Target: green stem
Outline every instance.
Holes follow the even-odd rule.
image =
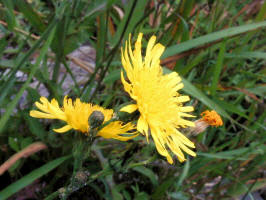
[[[73,192],[79,190],[77,189],[81,188],[84,183],[80,182],[77,177],[77,173],[80,171],[82,171],[83,161],[84,161],[86,157],[90,155],[92,145],[96,137],[95,136],[97,132],[97,129],[91,129],[89,132],[89,134],[85,136],[85,135],[78,133],[76,133],[77,137],[76,141],[73,148],[73,154],[74,160],[73,171],[70,183],[65,189],[65,190],[61,196],[62,200],[66,200],[69,195]]]

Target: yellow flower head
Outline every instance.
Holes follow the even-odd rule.
[[[223,124],[223,122],[220,116],[216,111],[212,110],[212,111],[207,110],[201,113],[202,119],[204,121],[208,124],[212,126],[216,126],[216,127],[224,125]]]
[[[126,81],[122,71],[121,74],[121,80],[127,93],[137,102],[133,104],[123,107],[120,111],[131,113],[138,109],[140,113],[140,116],[137,123],[137,130],[146,136],[148,141],[149,134],[151,134],[159,153],[167,158],[168,162],[172,164],[173,160],[167,149],[169,148],[178,158],[181,162],[185,160],[182,150],[193,156],[197,155],[187,147],[195,148],[194,144],[180,132],[176,129],[194,125],[194,123],[183,118],[184,117],[194,117],[186,112],[194,111],[192,106],[183,106],[183,103],[189,101],[189,97],[180,95],[177,91],[184,87],[179,76],[175,71],[169,74],[163,75],[162,68],[160,65],[160,57],[164,51],[165,47],[159,43],[155,44],[156,37],[152,36],[149,41],[147,46],[145,58],[142,60],[141,47],[142,33],[140,33],[135,44],[135,48],[133,53],[130,42],[126,43],[125,50],[122,50],[122,64],[126,72],[127,77],[129,81]]]
[[[70,129],[74,129],[86,134],[88,134],[90,127],[89,122],[89,118],[94,111],[98,111],[102,113],[104,117],[103,123],[109,121],[113,116],[113,109],[105,109],[99,106],[81,102],[79,98],[76,99],[73,104],[72,99],[65,97],[64,99],[63,106],[64,107],[60,108],[58,102],[53,98],[50,103],[45,97],[40,97],[40,102],[36,102],[35,104],[42,112],[35,110],[30,111],[30,116],[35,118],[58,119],[66,122],[68,124],[58,129],[53,129],[55,132],[62,133],[69,131]],[[119,121],[119,123],[115,122],[111,122],[100,131],[109,129],[105,131],[98,135],[107,138],[112,138],[124,141],[132,138],[138,135],[133,133],[133,136],[129,137],[120,138],[120,134],[125,133],[125,132],[135,128],[133,124],[129,123],[125,125],[122,125],[122,122]]]

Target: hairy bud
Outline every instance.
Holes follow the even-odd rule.
[[[95,111],[90,115],[89,120],[89,124],[91,129],[94,129],[100,126],[100,124],[101,126],[104,120],[104,116],[102,112],[98,111]]]

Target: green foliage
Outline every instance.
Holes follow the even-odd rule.
[[[37,141],[45,143],[49,149],[18,159],[3,175],[10,181],[1,183],[0,192],[0,200],[19,195],[33,187],[38,189],[37,181],[44,185],[35,195],[35,199],[80,199],[90,193],[92,199],[188,199],[197,198],[214,199],[228,199],[245,195],[252,196],[254,191],[261,192],[265,187],[266,147],[265,107],[266,55],[265,22],[266,1],[228,1],[224,0],[182,1],[139,0],[131,1],[106,0],[74,1],[62,0],[60,1],[0,0],[0,90],[0,163],[3,163],[14,154],[20,152],[29,145]],[[184,87],[182,91],[190,96],[195,109],[194,116],[199,120],[201,112],[207,109],[215,109],[223,118],[224,126],[217,128],[211,128],[191,138],[196,145],[197,157],[188,159],[183,165],[176,160],[174,165],[170,165],[158,154],[152,141],[148,144],[142,135],[127,142],[97,138],[96,140],[73,131],[63,134],[56,133],[51,129],[60,127],[62,122],[36,119],[29,116],[29,111],[34,109],[34,103],[42,94],[50,99],[54,98],[61,102],[65,94],[72,98],[77,97],[118,111],[122,104],[129,104],[129,99],[124,91],[120,81],[121,63],[121,49],[131,33],[131,40],[134,42],[139,32],[144,32],[144,48],[150,36],[155,34],[159,42],[166,46],[161,62],[165,73],[176,71],[182,76]],[[134,118],[118,112],[118,116],[130,121]]]

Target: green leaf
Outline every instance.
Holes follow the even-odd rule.
[[[41,177],[49,172],[61,164],[66,160],[70,158],[72,156],[66,156],[53,160],[39,168],[34,170],[17,181],[8,186],[1,191],[0,192],[0,199],[2,200],[6,199],[14,194],[23,188],[27,186],[37,179]]]
[[[136,194],[134,198],[134,199],[139,200],[149,200],[150,198],[148,197],[150,197],[147,193],[143,192],[140,192]]]
[[[254,185],[248,184],[250,185],[246,185],[243,183],[239,182],[231,187],[230,186],[228,192],[227,190],[227,195],[234,197],[238,197],[247,193],[247,192],[250,193],[257,190],[261,189],[265,189],[266,185],[266,179],[262,179],[254,183]]]
[[[29,5],[26,1],[16,0],[16,5],[21,12],[22,12],[25,17],[30,23],[32,26],[36,28],[39,32],[43,32],[44,31],[46,27],[45,25],[39,16],[33,9],[30,4]]]
[[[136,171],[149,178],[151,182],[154,186],[157,186],[158,184],[158,182],[156,174],[154,174],[154,172],[148,168],[147,168],[143,166],[139,166],[132,168],[135,172]]]
[[[14,60],[1,60],[0,63],[0,67],[3,68],[12,68],[13,67],[15,63]],[[0,44],[1,46],[3,44],[1,39]]]
[[[162,57],[162,58],[166,58],[180,53],[205,44],[216,41],[220,39],[224,39],[230,37],[256,29],[261,28],[266,26],[266,21],[263,22],[255,23],[254,23],[226,29],[212,33],[191,40],[175,45],[168,47],[164,53]]]
[[[15,175],[15,170],[19,167],[21,166],[22,162],[21,158],[20,160],[17,160],[9,169],[8,167],[8,171],[12,176],[12,174]]]
[[[157,187],[155,188],[154,192],[151,197],[153,197],[151,198],[155,200],[160,199],[164,199],[162,198],[168,189],[169,187],[173,186],[176,180],[176,178],[174,177],[170,177],[168,178],[162,183]]]
[[[250,92],[262,97],[265,97],[266,93],[266,87],[262,85],[263,86],[259,86],[252,88],[251,88],[246,89]]]
[[[117,69],[112,71],[103,79],[103,82],[106,84],[112,84],[119,79],[120,79],[121,69]]]
[[[172,198],[170,199],[183,200],[189,200],[190,199],[188,195],[187,195],[181,191],[177,192],[174,192],[169,194],[169,196]]]
[[[33,134],[38,138],[42,140],[44,140],[46,135],[49,134],[44,130],[43,126],[38,119],[33,118],[29,116],[29,113],[24,113],[23,115],[26,121],[26,123],[28,126],[32,134]]]
[[[11,148],[15,151],[18,152],[20,150],[18,142],[18,139],[17,138],[9,137],[8,138],[8,143]]]
[[[33,140],[31,137],[27,137],[23,139],[22,140],[20,145],[21,149],[23,149],[29,145],[32,144]]]

